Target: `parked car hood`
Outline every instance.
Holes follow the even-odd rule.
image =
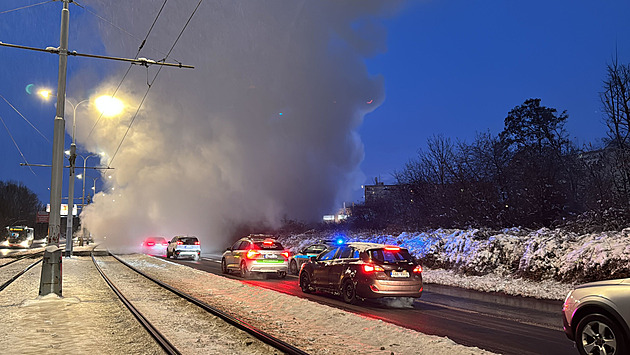
[[[576,289],[600,286],[606,286],[611,285],[624,284],[626,285],[630,284],[630,278],[625,278],[627,279],[619,279],[605,280],[588,283],[577,286]]]

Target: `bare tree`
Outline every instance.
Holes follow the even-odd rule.
[[[619,64],[616,58],[612,63],[607,66],[607,77],[604,81],[604,90],[600,95],[609,137],[608,152],[612,157],[614,164],[613,180],[615,190],[618,194],[617,203],[626,208],[630,208],[630,149],[628,141],[630,137],[630,64],[627,65]]]
[[[13,182],[4,182],[0,181],[0,228],[10,225],[18,224],[19,223],[34,226],[37,212],[41,210],[43,206],[35,193],[22,184]]]

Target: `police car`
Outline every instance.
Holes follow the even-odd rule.
[[[291,256],[289,262],[289,273],[293,275],[298,275],[299,271],[304,263],[308,262],[311,256],[316,256],[330,247],[334,245],[340,245],[345,243],[344,238],[338,238],[336,239],[326,240],[322,240],[317,243],[308,246],[304,248],[296,254]]]

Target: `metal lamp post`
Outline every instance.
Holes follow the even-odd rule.
[[[72,141],[69,156],[70,165],[68,199],[68,214],[66,238],[65,255],[67,257],[71,257],[73,248],[73,221],[74,193],[75,171],[76,149],[75,139],[76,123],[76,111],[79,105],[90,101],[86,99],[74,105],[68,100],[65,101],[73,107],[73,118]]]
[[[82,181],[83,180],[82,185],[82,189],[81,208],[81,212],[82,212],[85,205],[85,192],[86,170],[86,163],[89,158],[92,157],[98,156],[98,154],[91,154],[87,156],[79,155],[83,160],[83,173],[81,177]],[[84,244],[84,233],[82,233],[81,235],[80,244],[78,245],[83,246]]]
[[[94,178],[92,178],[93,180],[93,185],[92,190],[93,190],[91,202],[92,201],[93,203],[94,199],[96,192],[95,188],[96,186],[96,181],[100,178],[98,177]]]

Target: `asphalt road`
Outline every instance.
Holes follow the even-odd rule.
[[[355,305],[348,305],[337,297],[325,294],[305,294],[299,289],[297,276],[289,276],[285,279],[260,277],[246,280],[237,275],[229,274],[224,276],[254,285],[278,291],[395,324],[427,334],[447,337],[458,343],[504,354],[578,354],[572,342],[567,339],[562,330],[561,315],[562,301],[548,301],[490,293],[478,292],[460,288],[430,284],[426,284],[421,298],[409,305],[384,304],[380,302],[360,302]],[[189,260],[170,260],[201,270],[222,276],[219,259],[204,257],[197,262]]]

